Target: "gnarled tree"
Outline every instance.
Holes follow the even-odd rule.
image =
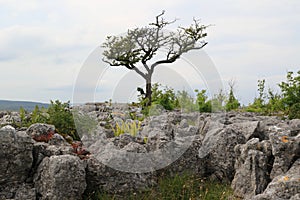
[[[130,30],[123,36],[108,36],[102,47],[104,48],[103,61],[107,63],[111,66],[124,66],[130,70],[134,70],[138,74],[146,80],[146,90],[145,97],[148,101],[147,105],[151,105],[151,81],[154,70],[158,65],[172,63],[179,59],[182,54],[192,50],[204,48],[203,47],[208,43],[202,39],[208,35],[204,32],[208,25],[201,25],[198,20],[194,19],[193,24],[188,27],[178,27],[176,31],[166,31],[165,28],[176,21],[166,21],[162,16],[164,15],[164,11],[156,17],[156,21],[145,27]],[[157,54],[160,49],[163,53],[163,57],[156,58]]]

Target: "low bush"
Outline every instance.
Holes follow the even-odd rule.
[[[37,105],[35,108],[32,112],[31,114],[27,113],[24,108],[20,107],[20,114],[21,122],[17,123],[16,121],[12,124],[16,127],[28,127],[33,124],[36,123],[45,123],[54,125],[56,129],[55,131],[63,136],[70,136],[75,140],[80,140],[80,138],[78,134],[70,107],[70,103],[69,102],[63,103],[57,100],[55,101],[51,101],[49,106],[48,109],[44,108],[39,108]]]

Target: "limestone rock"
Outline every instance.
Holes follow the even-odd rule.
[[[245,143],[245,138],[243,134],[239,133],[234,130],[230,128],[223,129],[215,129],[208,132],[205,136],[201,146],[199,150],[199,157],[207,162],[206,169],[207,167],[207,175],[210,175],[212,179],[220,180],[225,181],[231,181],[233,178],[235,170],[234,165],[236,157],[234,150],[234,148],[237,144],[241,144]]]
[[[278,199],[299,199],[300,189],[300,159],[298,159],[286,173],[280,175],[275,177],[262,194],[257,195],[252,198],[253,200]]]
[[[37,124],[32,124],[27,130],[27,134],[31,136],[35,141],[42,142],[48,142],[53,136],[55,132],[55,127],[52,125],[45,124],[39,123],[35,123]]]
[[[55,133],[52,137],[48,142],[50,143],[48,144],[55,145],[68,145],[68,142],[63,138],[65,137],[63,137],[59,134]]]
[[[33,160],[32,152],[33,148],[33,142],[31,138],[24,132],[16,132],[16,130],[10,126],[7,126],[0,129],[0,170],[0,199],[5,198],[9,198],[14,195],[15,189],[28,178],[32,166]]]
[[[81,200],[86,187],[86,183],[85,178],[86,175],[84,162],[80,160],[77,156],[67,155],[61,155],[59,156],[53,156],[44,158],[37,171],[34,178],[34,182],[37,193],[39,199],[59,200],[70,200],[68,199]]]
[[[247,141],[252,138],[255,137],[255,133],[259,123],[259,121],[247,121],[245,122],[235,123],[228,126],[233,129],[235,129],[234,130],[242,133],[245,137],[246,141]]]
[[[25,199],[28,200],[36,200],[36,193],[35,188],[31,185],[27,184],[23,184],[17,189],[14,199],[17,200]]]
[[[262,193],[267,186],[270,181],[269,175],[270,171],[270,164],[272,167],[271,145],[269,141],[265,141],[259,142],[259,138],[253,138],[245,144],[238,145],[234,148],[237,156],[235,167],[236,172],[234,178],[232,182],[232,187],[234,190],[234,194],[239,197],[244,198],[249,198],[257,194]]]
[[[272,151],[275,158],[272,171],[271,174],[271,179],[272,179],[277,176],[286,172],[290,167],[293,163],[293,162],[299,158],[300,158],[300,134],[297,136],[291,136],[291,132],[289,131],[285,131],[283,132],[274,132],[270,134],[270,139],[272,146]]]
[[[155,172],[149,173],[130,173],[122,171],[116,170],[105,165],[100,162],[96,159],[92,158],[87,160],[87,181],[88,185],[87,192],[92,191],[98,190],[114,194],[127,193],[131,191],[142,191],[153,186],[157,185],[157,178]]]

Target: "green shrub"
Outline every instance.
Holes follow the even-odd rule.
[[[283,95],[282,101],[285,108],[285,109],[289,115],[290,120],[291,119],[294,118],[298,116],[298,111],[296,110],[298,107],[299,106],[294,104],[298,104],[300,101],[300,71],[297,72],[298,75],[296,76],[295,77],[293,72],[288,72],[286,77],[288,81],[280,83],[279,86]]]
[[[166,110],[173,110],[178,107],[179,104],[175,94],[174,89],[170,88],[166,86],[163,86],[157,83],[156,83],[152,85],[152,105],[160,105]],[[143,110],[143,114],[148,115],[151,108],[156,108],[154,107],[149,107],[148,99],[145,99],[141,94],[139,97],[139,104],[142,106]]]
[[[290,107],[289,111],[288,115],[289,113],[289,119],[300,119],[300,103],[296,103],[294,104]]]
[[[67,135],[71,136],[74,140],[80,140],[80,138],[76,129],[75,124],[72,113],[70,109],[70,105],[69,102],[63,103],[58,100],[54,101],[51,101],[47,112],[49,115],[49,119],[48,117],[47,123],[55,126],[57,132],[62,135]]]
[[[30,114],[21,106],[19,110],[20,118],[20,122],[13,122],[13,126],[18,127],[28,127],[33,124],[36,123],[47,123],[47,121],[49,118],[49,114],[47,113],[47,109],[46,109],[42,107],[41,109],[36,105],[34,110],[33,110],[31,114]]]
[[[235,110],[239,108],[240,107],[240,103],[239,102],[236,98],[233,91],[234,90],[234,86],[235,84],[234,80],[232,80],[228,82],[230,89],[228,97],[227,101],[226,99],[225,110],[228,111]]]
[[[184,91],[178,91],[176,96],[178,100],[178,105],[182,112],[190,112],[198,110],[197,106],[194,102],[194,99],[189,95],[187,91],[183,90]]]
[[[164,109],[169,110],[174,110],[178,105],[178,101],[175,94],[174,89],[167,87],[168,86],[163,87],[159,84],[154,84],[152,88],[152,103],[155,104],[163,106]],[[164,89],[159,89],[159,87],[161,87]]]
[[[64,136],[70,135],[74,140],[80,140],[80,138],[77,132],[74,121],[72,113],[70,107],[69,102],[63,103],[58,100],[55,101],[51,101],[49,106],[48,109],[44,108],[39,108],[37,105],[35,108],[32,112],[31,114],[28,114],[22,106],[19,111],[20,115],[21,121],[20,123],[15,123],[13,124],[17,127],[28,127],[33,124],[36,123],[45,123],[54,125],[56,129],[56,132]]]
[[[208,100],[208,98],[206,94],[206,90],[200,90],[202,91],[196,90],[195,91],[197,96],[196,103],[198,107],[199,112],[211,112],[212,110],[211,100]]]

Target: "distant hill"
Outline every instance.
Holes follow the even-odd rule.
[[[25,110],[30,111],[34,110],[34,109],[37,104],[40,108],[43,107],[48,108],[49,104],[41,103],[37,102],[23,101],[16,101],[4,100],[0,100],[0,110],[11,111],[19,111],[20,107],[22,106]]]

